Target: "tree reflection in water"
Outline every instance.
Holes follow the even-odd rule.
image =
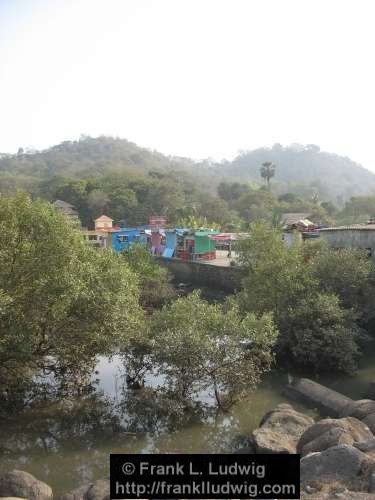
[[[42,383],[34,387],[33,398],[29,389],[29,406],[21,413],[0,421],[0,471],[16,468],[28,471],[51,485],[56,495],[74,488],[85,482],[109,475],[109,453],[175,452],[207,452],[230,451],[238,423],[233,416],[218,416],[215,408],[201,401],[187,403],[172,393],[147,386],[135,390],[129,389],[123,383],[116,395],[107,395],[97,387],[97,380],[90,383],[86,380],[86,384],[79,384],[79,398],[71,384],[62,381],[58,390]]]

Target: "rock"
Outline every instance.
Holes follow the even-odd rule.
[[[358,418],[356,419],[362,420],[369,415],[375,412],[375,401],[367,399],[362,400],[354,401],[347,406],[342,412],[340,416],[343,417],[349,417],[347,416]]]
[[[110,481],[107,479],[102,479],[97,481],[92,485],[90,487],[86,493],[84,499],[87,500],[110,500]]]
[[[83,500],[85,499],[85,495],[88,490],[91,486],[91,484],[86,484],[64,495],[60,496],[60,500]]]
[[[255,448],[253,447],[243,447],[245,448],[241,448],[234,451],[233,454],[254,454],[255,452]]]
[[[280,432],[275,432],[270,429],[265,427],[265,428],[256,429],[253,433],[256,450],[256,453],[261,454],[291,454],[295,453],[295,444],[290,440],[288,436]]]
[[[304,456],[310,453],[323,451],[331,447],[336,446],[340,444],[346,444],[353,445],[353,439],[349,433],[343,429],[338,427],[334,427],[320,435],[316,438],[308,443],[301,449],[299,449],[299,453]]]
[[[355,442],[367,441],[373,439],[373,435],[368,426],[356,418],[350,417],[338,419],[324,419],[309,427],[302,435],[297,445],[297,452],[304,456],[308,453],[322,451],[332,446],[340,444],[348,444],[352,445]]]
[[[60,500],[110,500],[110,481],[107,479],[100,479],[93,483],[84,485],[60,497]]]
[[[310,494],[310,495],[315,493],[319,490],[318,489],[313,487],[309,485],[306,485],[305,488],[306,493]]]
[[[259,428],[253,432],[253,439],[256,453],[296,453],[296,445],[304,430],[313,424],[314,420],[308,416],[298,412],[289,404],[280,404],[273,410],[265,415],[262,420]]]
[[[301,459],[300,467],[301,475],[301,483],[308,483],[312,481],[317,481],[324,482],[324,478],[331,481],[333,478],[343,484],[348,484],[362,472],[362,466],[367,463],[367,456],[356,448],[348,445],[339,445],[320,452],[312,453]]]
[[[0,496],[5,497],[17,497],[26,498],[29,500],[49,500],[53,498],[52,489],[45,483],[36,479],[36,478],[27,472],[16,470],[14,470],[5,474],[0,477]]]
[[[370,414],[362,420],[370,429],[373,432],[375,432],[375,413],[371,414]]]
[[[291,434],[297,432],[298,434],[298,428],[296,431],[295,426],[299,428],[305,428],[315,422],[312,417],[296,411],[291,404],[282,403],[278,405],[272,410],[265,415],[262,419],[260,423],[260,427],[268,426],[269,427],[283,427],[287,432]]]
[[[318,494],[307,494],[303,491],[301,495],[301,500],[333,500],[338,498],[342,498],[346,500],[375,500],[375,495],[370,493],[357,491],[346,491],[345,493],[332,491],[333,492],[327,492],[323,493],[319,492]]]
[[[369,485],[368,490],[370,493],[374,493],[375,491],[375,471],[372,471],[369,476]]]
[[[349,491],[346,487],[338,487],[340,488],[336,488],[332,493],[332,495],[336,498],[347,498]]]
[[[234,438],[231,444],[232,449],[234,454],[244,454],[246,453],[251,454],[255,453],[255,448],[254,443],[252,438],[247,435],[239,435],[235,438]]]
[[[375,438],[373,438],[371,439],[366,441],[354,442],[353,445],[354,446],[361,451],[365,453],[370,452],[375,450]]]

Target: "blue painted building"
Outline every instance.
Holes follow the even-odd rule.
[[[132,244],[137,243],[135,242],[140,242],[140,230],[137,228],[121,228],[115,232],[111,233],[111,237],[112,249],[118,252],[124,251],[128,251]]]

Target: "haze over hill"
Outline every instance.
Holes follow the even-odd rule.
[[[330,200],[339,205],[352,196],[375,193],[375,175],[350,159],[334,154],[320,151],[319,146],[293,144],[289,146],[275,145],[271,148],[261,148],[251,151],[241,151],[239,155],[231,161],[213,162],[208,161],[196,162],[187,158],[166,156],[158,152],[141,147],[124,139],[101,136],[97,138],[83,136],[77,141],[67,141],[43,151],[24,151],[21,147],[17,155],[0,155],[0,186],[5,182],[17,184],[17,178],[22,188],[29,182],[33,183],[56,175],[83,178],[106,175],[115,172],[134,174],[145,173],[155,170],[165,173],[178,171],[189,177],[198,178],[201,186],[211,192],[222,180],[246,182],[262,185],[258,167],[265,161],[273,161],[276,165],[276,174],[272,182],[272,189],[277,193],[293,192],[306,195],[316,192],[322,200]]]
[[[326,152],[320,150],[319,146],[311,144],[307,145],[293,144],[285,147],[276,143],[272,148],[261,148],[251,151],[242,151],[232,162],[225,162],[216,168],[217,174],[239,180],[255,180],[259,182],[259,166],[266,161],[273,161],[276,165],[276,174],[273,180],[274,188],[277,192],[293,192],[300,193],[307,188],[311,188],[317,192],[322,199],[328,199],[339,204],[354,195],[371,194],[375,192],[375,175],[371,172],[349,158]]]

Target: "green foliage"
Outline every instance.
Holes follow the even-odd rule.
[[[358,354],[358,328],[355,321],[356,317],[351,309],[353,306],[359,312],[363,306],[360,297],[363,284],[368,282],[371,266],[364,258],[361,252],[346,251],[342,253],[337,253],[324,247],[320,242],[288,248],[283,242],[279,231],[266,224],[258,223],[253,225],[250,238],[241,242],[239,246],[240,260],[247,272],[243,282],[244,287],[238,298],[242,310],[254,312],[258,314],[273,313],[276,325],[280,333],[278,344],[279,359],[316,371],[335,370],[353,372]]]
[[[250,190],[240,196],[237,200],[233,202],[232,206],[239,214],[243,218],[247,221],[252,222],[261,219],[270,221],[272,217],[274,209],[279,205],[276,197],[273,194],[263,190],[257,189],[259,190]]]
[[[262,178],[266,179],[267,183],[267,187],[269,191],[270,189],[270,179],[275,176],[276,166],[273,162],[268,161],[264,161],[266,162],[263,162],[260,168],[260,173]]]
[[[375,196],[358,196],[354,197],[351,197],[349,201],[347,201],[342,211],[337,214],[337,217],[339,224],[366,223],[368,219],[375,217]]]
[[[72,203],[78,209],[83,225],[90,226],[95,217],[105,212],[117,221],[123,221],[129,225],[146,223],[150,215],[166,215],[171,223],[191,215],[206,217],[208,222],[220,225],[224,231],[233,228],[244,228],[248,222],[252,222],[260,218],[270,221],[274,219],[275,209],[281,212],[316,211],[321,222],[330,222],[327,218],[335,214],[332,202],[340,207],[349,196],[367,193],[375,183],[375,176],[347,159],[321,152],[316,145],[285,147],[276,144],[273,148],[263,148],[253,151],[243,151],[232,162],[224,161],[219,164],[207,161],[196,163],[185,158],[167,157],[159,153],[142,148],[126,140],[108,137],[94,138],[83,136],[77,141],[66,141],[44,151],[21,150],[17,155],[0,155],[0,193],[13,194],[20,188],[51,201],[59,199]],[[259,193],[259,165],[269,162],[277,165],[277,178],[273,183],[273,192],[281,197],[268,198]],[[362,202],[358,200],[347,206],[343,214],[339,214],[338,220],[348,222],[360,221],[372,214],[372,207],[359,207]],[[193,213],[181,213],[185,207],[194,207]],[[318,195],[321,204],[312,202],[313,195]],[[238,219],[233,227],[233,219]],[[215,195],[216,187],[219,197]]]
[[[178,219],[176,222],[176,226],[181,228],[202,229],[202,228],[209,229],[218,229],[221,227],[216,223],[209,223],[206,217],[196,216],[191,215],[187,217]]]
[[[241,182],[257,181],[259,177],[259,165],[267,161],[277,165],[277,178],[273,183],[273,192],[280,194],[287,192],[294,192],[299,196],[306,199],[316,191],[322,201],[330,201],[339,206],[351,196],[369,195],[375,189],[375,178],[374,174],[348,158],[322,151],[316,145],[301,145],[293,144],[289,146],[283,146],[276,144],[270,148],[261,148],[251,151],[241,151],[239,155],[231,161],[225,162],[215,167],[214,174],[219,175],[220,179],[233,180]]]
[[[299,366],[317,373],[323,372],[333,368],[338,371],[352,373],[356,370],[356,363],[359,356],[358,342],[359,332],[349,312],[340,307],[339,298],[332,294],[322,293],[308,294],[305,298],[301,298],[294,306],[290,305],[287,313],[280,320],[280,329],[284,334],[280,335],[279,350],[284,357],[291,355]]]
[[[0,198],[0,257],[2,264],[0,271],[0,379],[5,383],[16,376],[24,377],[31,376],[33,370],[45,369],[58,375],[82,370],[88,366],[97,354],[109,354],[121,346],[126,346],[142,327],[142,315],[138,305],[138,290],[136,277],[121,257],[109,252],[98,252],[85,244],[80,233],[69,220],[55,211],[50,204],[40,201],[33,201],[25,194],[19,193],[15,198]]]
[[[143,307],[159,307],[166,302],[171,300],[175,295],[174,289],[171,283],[171,276],[166,269],[158,265],[145,247],[139,244],[135,244],[130,247],[129,252],[122,254],[132,271],[138,276],[140,291],[140,302]]]
[[[242,184],[238,182],[230,183],[222,181],[218,187],[218,193],[220,197],[229,203],[239,199],[241,195],[245,194],[251,190],[250,185]]]
[[[369,282],[374,270],[373,264],[367,255],[365,251],[358,249],[340,249],[340,251],[335,251],[323,245],[311,260],[312,272],[319,282],[319,288],[324,292],[335,294],[340,300],[340,304],[347,309],[353,308],[358,314],[362,310],[371,298],[366,293]]]
[[[244,287],[239,299],[246,310],[263,313],[273,311],[276,318],[287,309],[288,305],[293,303],[308,290],[316,288],[317,284],[302,259],[300,247],[296,246],[289,248],[284,244],[280,230],[261,222],[251,225],[251,238],[240,241],[237,247],[239,254],[239,261],[246,269],[246,276],[243,282]]]
[[[226,408],[246,392],[255,388],[264,372],[270,369],[273,357],[272,351],[276,338],[276,331],[269,313],[258,318],[253,314],[247,314],[242,318],[235,303],[231,302],[224,306],[217,304],[210,304],[200,298],[199,294],[194,292],[190,296],[176,300],[171,306],[165,307],[153,315],[151,327],[153,341],[152,354],[155,363],[159,365],[161,373],[166,376],[166,382],[172,390],[186,398],[192,398],[194,394],[205,389],[211,390],[221,408]],[[243,343],[251,343],[251,349],[247,348]]]
[[[332,202],[328,201],[327,202],[323,202],[322,201],[321,206],[330,217],[336,214],[337,212],[337,208]]]
[[[252,223],[260,219],[272,223],[276,227],[280,225],[282,213],[291,212],[306,212],[310,214],[312,219],[318,223],[325,223],[330,222],[330,218],[322,204],[316,203],[310,199],[304,199],[293,193],[288,193],[278,196],[262,188],[253,188],[247,184],[221,182],[218,189],[218,193],[227,201],[228,207],[240,217],[244,221]]]

